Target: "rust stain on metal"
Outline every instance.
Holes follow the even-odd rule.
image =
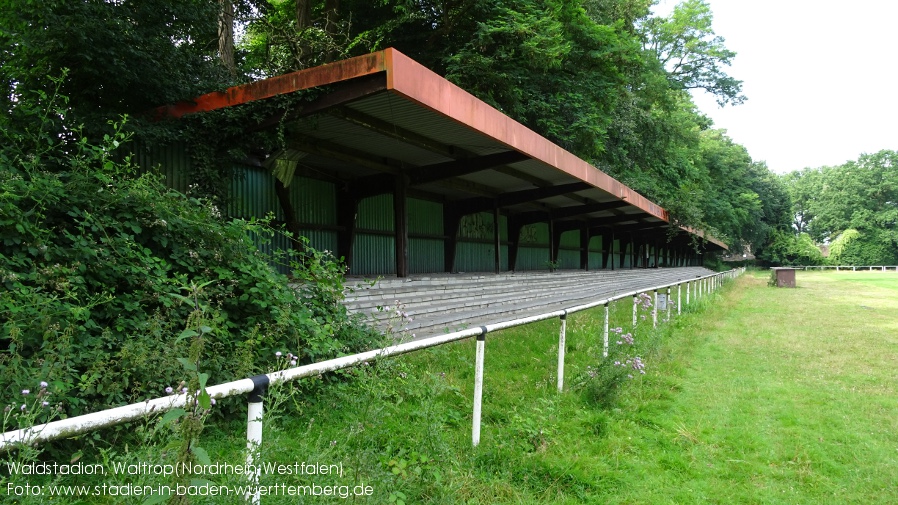
[[[178,118],[188,114],[215,110],[325,85],[386,71],[383,51],[341,61],[229,88],[225,91],[208,93],[192,100],[158,108],[154,112],[154,118],[161,119],[167,117]]]

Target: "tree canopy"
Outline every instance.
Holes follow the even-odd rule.
[[[717,96],[721,103],[737,104],[744,100],[740,83],[724,72],[736,55],[714,31],[712,11],[704,0],[685,0],[667,17],[652,17],[650,0],[341,0],[233,0],[207,1],[87,0],[79,2],[14,0],[0,15],[0,78],[8,131],[23,131],[30,115],[24,113],[25,97],[49,92],[49,77],[69,71],[60,91],[70,98],[66,116],[72,121],[57,128],[60,136],[83,124],[83,134],[96,143],[109,131],[108,120],[234,84],[280,74],[392,46],[669,209],[678,223],[711,231],[732,245],[765,242],[770,230],[783,228],[781,184],[696,109],[687,90],[700,88]],[[217,164],[231,146],[224,142],[195,155]],[[205,125],[212,131],[229,131],[233,124],[216,129]],[[224,184],[216,180],[200,187]]]
[[[898,264],[898,151],[883,150],[873,154],[863,154],[856,160],[837,166],[808,169],[783,176],[791,195],[795,229],[807,233],[815,242],[831,244],[831,262],[838,264]]]

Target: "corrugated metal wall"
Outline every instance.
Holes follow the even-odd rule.
[[[174,143],[167,146],[151,147],[142,142],[135,141],[134,154],[134,162],[143,170],[152,170],[164,176],[166,185],[178,191],[186,193],[190,184],[191,162],[184,145],[180,143]]]
[[[547,263],[550,259],[549,242],[549,230],[548,223],[536,223],[522,227],[519,239],[520,245],[519,244],[516,271],[541,270],[547,269]]]
[[[441,203],[413,198],[407,199],[409,237],[409,273],[426,273],[441,272],[444,268],[443,207]]]
[[[359,201],[357,231],[353,247],[353,262],[350,273],[360,275],[395,274],[395,254],[393,204],[392,194],[384,194]],[[311,226],[300,231],[315,249],[336,251],[338,238],[337,207],[337,191],[334,183],[305,177],[296,177],[290,188],[290,196],[297,220]],[[409,273],[442,272],[444,265],[443,204],[410,197],[407,202],[409,213]],[[279,222],[285,220],[274,190],[275,179],[267,169],[252,167],[237,167],[231,184],[227,215],[240,218],[264,217],[272,213]],[[493,229],[495,225],[491,211],[463,217],[460,225],[454,270],[462,272],[492,272],[495,268]],[[155,170],[164,176],[166,185],[185,193],[190,186],[191,161],[185,145],[176,143],[171,145],[151,148],[137,143],[134,154],[136,163],[145,170]],[[548,222],[524,226],[521,232],[516,270],[546,270],[550,254]],[[575,269],[580,267],[579,229],[561,234],[558,260],[560,268]],[[272,254],[278,250],[289,250],[289,241],[285,236],[277,235],[268,242],[257,237],[252,238],[263,253]],[[590,269],[601,269],[604,245],[600,235],[590,238],[588,258]],[[508,271],[508,221],[506,216],[500,216],[500,270]],[[614,240],[614,266],[619,268],[622,253],[624,268],[631,267],[632,257],[628,241]],[[671,250],[661,250],[658,265],[669,264],[672,260]],[[650,252],[650,260],[654,263],[654,247]]]
[[[237,218],[249,219],[254,217],[263,218],[270,214],[274,215],[276,220],[283,221],[284,217],[274,191],[274,177],[266,170],[247,167],[237,172],[231,183],[228,210],[228,215]]]
[[[312,228],[304,228],[300,230],[301,234],[309,239],[310,246],[318,250],[335,252],[337,248],[338,232],[334,229],[327,229],[337,225],[337,193],[335,183],[304,177],[295,177],[290,187],[290,199],[298,222],[316,226]]]
[[[481,213],[468,215],[463,217],[460,223],[455,261],[453,270],[459,272],[495,272],[495,255],[494,218],[493,213],[487,212]],[[507,234],[507,217],[500,215],[499,225],[500,239],[500,270],[504,271],[508,270],[508,261]]]
[[[390,193],[362,199],[358,206],[356,227],[357,231],[353,245],[353,257],[350,272],[354,275],[396,274],[394,232],[395,226],[393,212],[393,197]]]
[[[580,230],[572,230],[562,233],[559,242],[558,263],[558,267],[564,269],[580,269]]]
[[[602,235],[590,237],[590,240],[588,246],[589,251],[588,266],[590,270],[598,270],[602,268],[602,260],[603,256],[602,249]]]

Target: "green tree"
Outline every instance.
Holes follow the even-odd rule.
[[[665,18],[650,18],[642,25],[646,36],[646,49],[655,55],[659,64],[665,71],[672,87],[679,89],[702,89],[716,96],[720,106],[728,103],[737,104],[742,102],[746,99],[742,93],[742,82],[726,74],[723,67],[730,65],[736,53],[726,48],[724,38],[716,35],[712,27],[713,15],[705,0],[686,0],[676,6],[671,14]]]
[[[108,132],[107,121],[124,113],[137,114],[156,106],[193,97],[232,81],[216,59],[219,6],[207,0],[133,0],[122,2],[95,0],[76,1],[50,0],[39,2],[24,0],[8,0],[0,11],[0,99],[13,127],[34,117],[21,109],[33,93],[51,94],[55,85],[47,79],[47,75],[58,76],[67,68],[68,74],[59,91],[70,99],[67,116],[71,123],[84,125],[84,133],[97,142]],[[60,133],[66,131],[62,126],[56,126]]]
[[[883,150],[877,153],[861,155],[857,161],[851,161],[839,166],[808,169],[786,175],[784,179],[795,202],[793,209],[795,228],[807,232],[818,242],[832,242],[830,262],[841,264],[887,264],[895,262],[898,248],[898,168],[898,151]]]
[[[783,182],[788,189],[792,203],[793,227],[800,233],[808,232],[809,225],[814,217],[813,205],[821,191],[822,183],[822,174],[820,170],[807,168],[801,171],[793,171],[783,176]]]

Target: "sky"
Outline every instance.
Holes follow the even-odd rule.
[[[734,141],[746,147],[753,160],[764,161],[776,173],[841,164],[856,159],[863,153],[874,153],[884,149],[898,150],[898,37],[895,26],[898,16],[898,0],[860,0],[833,2],[814,0],[706,0],[713,13],[715,33],[725,39],[725,46],[738,54],[726,73],[743,82],[743,92],[749,98],[743,105],[719,107],[712,96],[703,92],[694,93],[694,99],[700,110],[713,119],[716,128],[724,128]],[[679,2],[674,0],[660,0],[654,13],[665,16]]]

